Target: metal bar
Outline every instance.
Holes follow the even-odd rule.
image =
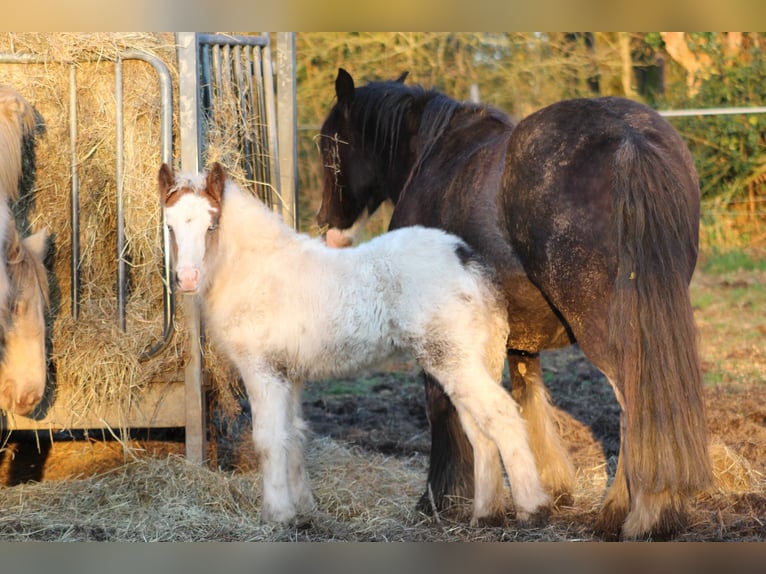
[[[663,116],[668,117],[708,116],[717,115],[753,114],[766,113],[766,107],[762,106],[755,106],[751,107],[729,107],[705,108],[682,110],[659,110],[658,113]]]
[[[208,149],[207,132],[203,128],[204,123],[202,119],[204,117],[209,121],[212,116],[213,97],[213,91],[212,54],[212,47],[207,45],[200,45],[198,53],[200,58],[199,69],[200,98],[199,105],[200,113],[198,149],[203,150]]]
[[[257,103],[255,87],[253,75],[253,69],[255,54],[260,49],[250,45],[245,51],[248,55],[245,69],[247,96],[248,117],[247,127],[249,135],[249,147],[246,156],[246,161],[249,167],[250,176],[254,183],[254,189],[257,188],[257,174],[258,164],[256,156],[258,148],[257,124],[256,119],[257,107]]]
[[[198,43],[204,45],[228,45],[265,46],[269,44],[269,39],[267,35],[263,34],[259,36],[229,36],[222,34],[208,34],[200,33],[198,36]]]
[[[262,66],[263,70],[264,102],[265,106],[266,128],[269,172],[270,178],[266,183],[271,184],[272,196],[276,195],[276,200],[272,206],[276,212],[285,217],[284,204],[282,200],[280,187],[281,181],[279,158],[279,144],[276,127],[277,118],[274,94],[273,75],[270,47],[267,45],[263,50]]]
[[[257,187],[259,196],[269,207],[273,207],[273,195],[269,186],[270,178],[266,156],[268,152],[267,138],[265,120],[265,109],[263,85],[262,54],[264,50],[260,47],[256,47],[257,55],[253,60],[255,69],[254,75],[259,80],[256,84],[256,90],[254,94],[254,117],[254,131],[256,150],[254,156],[257,163]]]
[[[77,90],[76,67],[73,63],[70,67],[70,98],[69,102],[70,108],[70,161],[71,177],[70,200],[71,246],[71,312],[74,319],[79,318],[80,274],[80,249],[79,226],[79,182],[77,166],[78,162],[77,157]]]
[[[246,79],[247,73],[243,69],[243,57],[245,58],[248,50],[245,46],[245,57],[241,46],[238,45],[234,47],[234,56],[233,61],[235,65],[234,71],[238,93],[239,105],[240,113],[238,117],[239,135],[242,145],[242,153],[240,161],[243,168],[244,174],[248,181],[254,181],[254,176],[249,159],[252,153],[252,141],[251,124],[252,114],[249,105],[249,86]]]
[[[205,460],[206,451],[205,420],[205,402],[202,390],[202,347],[201,340],[202,330],[199,304],[194,296],[184,295],[183,303],[188,331],[188,358],[185,368],[185,395],[186,417],[185,432],[186,454],[187,460],[201,465]],[[199,78],[199,55],[197,33],[177,32],[179,79],[179,126],[181,146],[181,165],[183,170],[198,173],[201,162],[201,154],[199,146],[201,132],[198,82]]]
[[[134,50],[127,50],[122,53],[124,59],[131,59],[140,60],[152,65],[156,72],[160,83],[160,133],[161,161],[173,165],[173,136],[172,132],[173,106],[172,79],[167,65],[156,55]],[[163,332],[160,340],[141,354],[138,360],[145,361],[161,353],[168,345],[172,339],[175,332],[174,324],[175,310],[175,296],[172,286],[172,272],[170,234],[165,224],[165,215],[163,210],[161,216],[162,251],[163,255],[162,267],[163,289]]]
[[[119,327],[124,332],[126,328],[126,298],[127,292],[125,250],[125,224],[123,187],[124,167],[124,114],[123,69],[122,60],[118,58],[115,62],[115,134],[116,162],[115,171],[116,193],[116,223],[117,287],[117,310]]]

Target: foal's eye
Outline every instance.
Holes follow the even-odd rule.
[[[218,227],[218,224],[211,224],[208,228],[208,232],[212,232],[211,233],[216,231]]]

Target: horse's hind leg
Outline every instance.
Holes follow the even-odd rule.
[[[470,442],[467,438],[455,408],[439,382],[428,373],[424,373],[424,385],[427,415],[431,432],[431,444],[427,482],[428,487],[417,503],[417,510],[429,515],[435,512],[443,512],[449,510],[451,500],[470,498],[474,491],[473,451]]]
[[[575,480],[575,472],[567,451],[562,444],[553,413],[548,394],[543,383],[540,359],[538,355],[520,355],[513,352],[508,352],[508,362],[513,396],[518,403],[522,414],[527,423],[527,428],[529,435],[530,447],[535,457],[541,480],[551,494],[555,505],[568,506],[572,505]]]
[[[613,481],[606,494],[600,510],[595,529],[603,538],[610,540],[617,540],[623,524],[628,514],[630,507],[630,499],[625,472],[622,439],[622,432],[617,465]],[[621,414],[621,426],[623,422],[624,415]]]

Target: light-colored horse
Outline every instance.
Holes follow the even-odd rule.
[[[10,203],[19,199],[19,183],[22,173],[22,139],[33,132],[35,125],[35,111],[23,97],[10,87],[0,85],[0,245],[7,246],[9,230],[14,226]],[[0,329],[4,329],[7,322],[9,309],[8,304],[10,285],[5,257],[0,257]]]
[[[496,307],[501,304],[486,271],[461,239],[438,230],[413,227],[386,234],[358,247],[344,250],[330,249],[321,241],[295,232],[261,202],[227,179],[222,167],[215,163],[207,174],[177,175],[165,164],[159,171],[160,196],[172,235],[177,286],[182,292],[199,294],[210,336],[240,370],[252,408],[254,442],[263,468],[263,520],[285,522],[314,505],[304,463],[300,381],[352,374],[408,350],[426,371],[436,376],[454,403],[477,456],[472,522],[504,512],[505,484],[498,462],[498,450],[507,473],[518,519],[523,520],[547,507],[550,499],[542,487],[529,445],[525,425],[513,398],[499,385],[509,327]]]
[[[44,229],[21,240],[14,226],[10,231],[6,250],[10,284],[10,321],[5,333],[5,345],[2,362],[0,362],[0,408],[21,415],[26,415],[32,412],[44,395],[47,375],[46,326],[46,308],[49,302],[49,285],[44,260],[48,245],[48,231]]]
[[[44,229],[23,240],[16,229],[10,203],[19,199],[19,183],[22,173],[22,145],[24,138],[33,133],[36,123],[34,110],[24,98],[10,87],[0,85],[0,364],[0,409],[22,415],[31,413],[44,394],[47,374],[46,333],[46,319],[45,312],[49,294],[48,275],[43,262],[47,248],[48,232]]]

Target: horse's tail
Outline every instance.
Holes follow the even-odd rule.
[[[19,183],[22,173],[22,148],[23,138],[34,131],[36,124],[36,119],[34,109],[21,95],[11,88],[6,86],[0,86],[0,148],[4,150],[0,158],[0,201],[17,200],[19,195]]]
[[[632,491],[685,497],[708,487],[712,482],[712,472],[709,458],[701,367],[698,354],[697,335],[688,288],[697,258],[699,222],[699,186],[691,155],[679,136],[673,132],[670,146],[654,143],[658,140],[633,133],[622,142],[615,155],[615,219],[618,255],[618,265],[614,296],[609,315],[609,343],[617,359],[618,376],[626,419],[623,427],[628,485]]]

